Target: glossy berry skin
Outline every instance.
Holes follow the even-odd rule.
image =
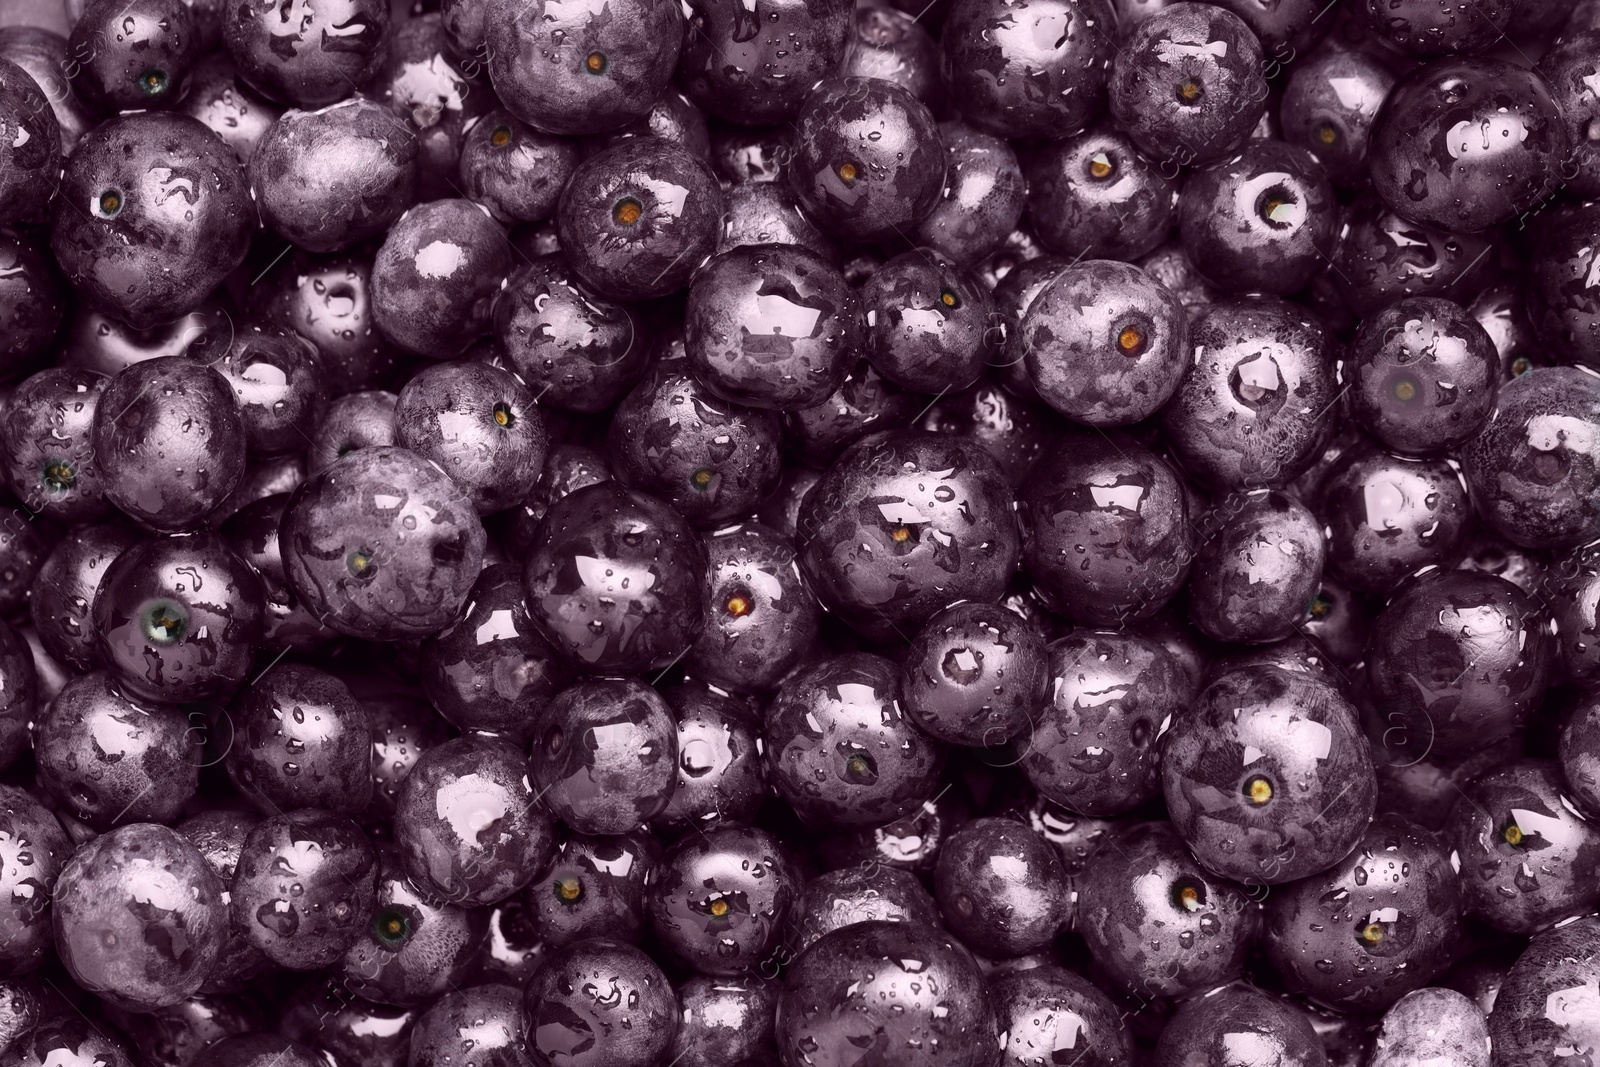
[[[614,469],[622,483],[669,503],[694,526],[708,529],[749,511],[775,488],[780,471],[781,426],[776,413],[732,405],[704,388],[692,374],[688,360],[661,360],[614,409],[608,442]]]
[[[1445,459],[1416,460],[1396,457],[1365,441],[1344,453],[1326,473],[1318,489],[1316,510],[1328,526],[1327,569],[1335,578],[1357,592],[1380,596],[1389,592],[1403,578],[1431,565],[1450,566],[1465,552],[1474,514],[1457,466]]]
[[[899,85],[878,79],[846,77],[825,79],[809,92],[795,119],[794,154],[784,174],[805,210],[825,230],[854,241],[886,238],[913,227],[931,212],[942,192],[947,159],[936,121],[928,108]]]
[[[261,643],[263,647],[290,648],[303,652],[312,651],[333,634],[314,617],[289,589],[285,577],[279,539],[281,520],[291,498],[288,493],[274,493],[243,507],[220,526],[218,531],[237,555],[257,571],[262,580],[265,597]]]
[[[1017,336],[1020,322],[1036,297],[1057,275],[1074,265],[1069,259],[1056,255],[1044,254],[1032,259],[1022,258],[996,280],[985,274],[986,284],[993,279],[996,314],[1005,336],[995,344],[998,351],[992,362],[999,380],[1006,389],[1025,399],[1033,399],[1036,392],[1026,371],[1026,353]],[[995,261],[1008,254],[1003,251],[990,258]]]
[[[1274,891],[1265,902],[1264,952],[1291,989],[1345,1011],[1368,1011],[1390,1005],[1397,997],[1429,983],[1449,959],[1460,933],[1461,888],[1447,848],[1434,834],[1395,814],[1379,814],[1353,852],[1330,870]]]
[[[598,142],[608,147],[627,139],[643,137],[656,137],[682,146],[708,163],[712,162],[709,131],[705,113],[680,92],[670,87],[648,107],[643,115],[610,134],[600,138]]]
[[[274,963],[291,970],[313,970],[334,964],[366,932],[375,908],[379,857],[360,829],[347,818],[312,808],[271,816],[251,830],[244,843],[230,888],[232,924],[244,930],[250,942]]]
[[[757,520],[784,535],[792,539],[795,533],[799,510],[805,496],[821,479],[822,471],[790,463],[786,468],[776,491],[757,510]]]
[[[1290,0],[1265,6],[1244,0],[1224,0],[1218,5],[1239,16],[1259,39],[1266,61],[1264,72],[1271,79],[1303,56],[1316,53],[1318,44],[1330,33],[1336,20],[1329,16],[1333,14],[1315,0]],[[1128,7],[1137,7],[1141,0],[1123,1]]]
[[[1238,1062],[1236,1050],[1248,1048],[1250,1054],[1282,1067],[1327,1067],[1328,1061],[1320,1039],[1303,1010],[1244,983],[1236,983],[1189,1001],[1173,1016],[1163,1031],[1152,1062],[1158,1067],[1225,1067]]]
[[[1036,722],[1048,675],[1044,638],[1035,625],[999,605],[968,602],[955,605],[932,616],[916,634],[904,661],[903,704],[911,720],[931,735],[949,743],[985,747],[1003,744],[1030,729]]]
[[[1548,363],[1534,330],[1531,313],[1533,300],[1525,287],[1515,282],[1503,281],[1483,288],[1467,306],[1467,311],[1489,336],[1499,356],[1502,369],[1501,383],[1524,374],[1534,366]]]
[[[72,678],[32,725],[38,783],[66,812],[100,830],[120,824],[170,821],[194,797],[203,761],[204,712],[190,715],[174,708],[137,706],[109,674],[97,671]]]
[[[883,1067],[908,1067],[919,1063],[936,1067],[981,1067],[992,1062],[997,1035],[996,1018],[975,960],[958,943],[930,926],[895,922],[865,922],[832,932],[809,946],[786,970],[776,1016],[776,1038],[781,1060],[788,1065],[809,1061],[819,1067],[843,1067],[859,1060],[862,1048],[880,1050]]]
[[[217,534],[206,532],[181,537],[153,537],[121,553],[108,570],[93,605],[92,614],[102,660],[131,696],[161,703],[179,703],[226,696],[244,679],[263,624],[265,592],[259,577]]]
[[[944,91],[940,73],[939,45],[934,36],[909,13],[885,5],[856,8],[844,57],[838,71],[842,76],[876,78],[899,84],[931,108],[937,109],[943,101]]]
[[[361,999],[346,997],[326,987],[316,988],[308,984],[295,992],[284,1005],[279,1023],[282,1034],[297,1042],[310,1044],[338,1057],[379,1067],[403,1067],[408,1057],[412,1022],[423,1014],[416,1009],[382,1006]]]
[[[514,273],[496,304],[494,332],[497,350],[510,368],[525,381],[541,403],[582,414],[608,410],[629,390],[646,368],[651,349],[640,322],[629,307],[600,297],[585,289],[559,254],[541,257]]]
[[[826,872],[807,882],[792,942],[796,951],[802,951],[823,936],[843,927],[867,921],[903,922],[930,928],[940,925],[938,908],[932,896],[914,874],[891,866],[879,864],[858,864]]]
[[[237,328],[227,354],[212,366],[226,379],[234,393],[244,427],[247,449],[257,457],[303,451],[309,440],[304,427],[316,424],[325,404],[326,392],[320,359],[313,343],[284,328],[254,324]]]
[[[680,81],[689,99],[709,113],[741,125],[761,125],[791,121],[812,85],[835,70],[846,51],[854,6],[842,0],[757,0],[753,8],[733,0],[697,0],[689,6],[690,31],[686,34],[680,62]]]
[[[1311,152],[1321,162],[1329,178],[1341,187],[1360,188],[1368,183],[1367,155],[1372,125],[1384,98],[1397,79],[1386,63],[1377,56],[1358,50],[1323,49],[1293,63],[1278,112],[1285,140]]]
[[[1113,820],[1079,815],[1068,810],[1034,790],[1024,790],[1008,804],[997,806],[998,813],[1026,823],[1055,847],[1064,872],[1068,877],[1076,879],[1083,875],[1101,847],[1107,844],[1111,833],[1124,826]]]
[[[1600,816],[1600,704],[1590,698],[1584,700],[1570,712],[1562,727],[1558,752],[1564,781],[1569,792],[1586,812]]]
[[[51,901],[57,948],[67,968],[78,985],[128,1010],[147,1011],[176,1004],[194,993],[219,958],[228,919],[222,884],[196,849],[176,831],[153,823],[134,823],[100,836],[80,849],[62,870]]]
[[[963,390],[974,383],[987,369],[992,302],[988,292],[970,273],[932,253],[918,249],[898,256],[882,265],[863,286],[860,293],[862,308],[868,314],[864,353],[880,373],[903,388],[929,394]]]
[[[1438,298],[1416,297],[1398,301],[1362,322],[1340,376],[1350,383],[1349,410],[1355,422],[1390,450],[1409,455],[1429,455],[1458,448],[1477,435],[1492,412],[1501,375],[1500,356],[1484,328],[1460,305]]]
[[[695,975],[678,986],[677,997],[680,1008],[680,1023],[666,1062],[720,1064],[771,1063],[773,1017],[779,992],[778,984],[764,977],[732,979]]]
[[[706,572],[704,628],[684,662],[692,675],[719,687],[741,693],[774,687],[812,645],[821,616],[816,599],[801,581],[794,545],[775,530],[757,523],[746,523],[705,536],[709,562]]]
[[[1075,630],[1048,647],[1045,697],[1021,757],[1020,768],[1041,795],[1084,815],[1105,816],[1130,811],[1159,793],[1160,777],[1157,743],[1172,717],[1184,710],[1192,689],[1178,659],[1154,641],[1137,635]]]
[[[655,826],[674,832],[694,828],[702,830],[726,820],[743,823],[752,819],[769,795],[759,717],[754,707],[703,682],[690,680],[663,693],[676,716],[679,759],[676,784],[666,808],[655,818]]]
[[[682,8],[666,0],[631,0],[625,5],[586,2],[534,7],[508,0],[492,0],[485,11],[488,74],[496,95],[514,115],[549,134],[604,134],[645,116],[669,85],[684,36]]]
[[[400,393],[395,410],[396,443],[440,467],[470,495],[479,514],[498,512],[520,503],[543,466],[549,440],[544,419],[532,393],[511,372],[476,360],[462,360],[423,368],[412,376]]]
[[[29,370],[51,345],[66,310],[67,288],[46,248],[46,241],[9,231],[0,234],[0,269],[6,273],[0,279],[0,350],[0,364],[9,376]]]
[[[290,254],[258,283],[257,315],[299,333],[317,347],[326,391],[337,396],[383,386],[393,374],[399,353],[375,327],[370,298],[371,257],[355,253],[320,257],[302,252]]]
[[[1600,366],[1600,296],[1589,283],[1594,234],[1600,231],[1600,205],[1589,202],[1578,204],[1555,204],[1543,224],[1535,228],[1529,250],[1529,308],[1539,340],[1564,360],[1590,367]]]
[[[874,435],[856,443],[833,465],[803,502],[798,522],[802,570],[821,603],[863,634],[883,639],[897,633],[909,635],[936,611],[961,599],[995,600],[1001,595],[1017,560],[1018,538],[1010,489],[994,460],[977,444],[921,431],[898,431]]]
[[[881,825],[911,813],[932,796],[944,761],[943,747],[917,729],[901,710],[899,668],[886,658],[866,653],[847,653],[824,660],[788,678],[763,716],[770,776],[778,792],[804,823],[827,827],[868,827]]]
[[[1246,667],[1275,667],[1343,692],[1350,690],[1351,678],[1340,671],[1329,655],[1308,637],[1298,633],[1293,636],[1273,643],[1237,646],[1239,650],[1216,655],[1209,663],[1203,677],[1203,684],[1208,684],[1225,675]]]
[[[58,366],[27,377],[10,395],[4,428],[0,428],[0,456],[4,462],[4,474],[18,500],[31,513],[53,516],[70,523],[91,522],[105,516],[111,509],[105,498],[99,466],[95,460],[92,437],[93,418],[108,379],[92,371]]]
[[[641,832],[616,835],[569,835],[547,867],[532,881],[525,894],[529,925],[549,951],[579,940],[601,936],[634,944],[643,932],[647,916],[646,892],[661,859],[661,847],[651,835]]]
[[[1015,340],[1026,353],[1026,369],[1042,400],[1073,421],[1097,427],[1123,426],[1143,420],[1158,411],[1178,389],[1190,360],[1188,320],[1182,304],[1166,287],[1135,265],[1107,260],[1091,260],[1065,270],[1039,292],[1023,316]]]
[[[1473,1000],[1453,989],[1430,987],[1410,993],[1396,1001],[1384,1014],[1370,1061],[1371,1067],[1401,1067],[1441,1059],[1468,1067],[1490,1067],[1490,1043],[1484,1014]]]
[[[723,233],[718,245],[719,252],[742,245],[778,244],[801,246],[831,262],[837,262],[842,258],[833,239],[816,226],[801,208],[797,198],[786,182],[746,182],[732,185],[725,190],[727,204]]]
[[[0,56],[21,68],[42,91],[58,121],[63,154],[69,154],[82,134],[96,123],[97,117],[72,94],[64,62],[68,57],[68,39],[59,32],[39,26],[12,24],[0,31]]]
[[[147,527],[169,532],[193,528],[231,493],[244,473],[247,441],[243,419],[228,380],[211,368],[180,356],[162,356],[128,367],[109,381],[96,404],[92,435],[94,462],[102,479],[106,498],[124,512]]]
[[[490,328],[494,299],[513,266],[512,251],[499,227],[484,208],[461,198],[425,202],[406,212],[389,231],[374,261],[369,287],[374,322],[386,338],[406,351],[432,359],[453,358]]]
[[[1358,842],[1375,807],[1377,790],[1371,755],[1352,706],[1332,686],[1273,667],[1263,666],[1233,671],[1209,685],[1188,715],[1177,717],[1162,749],[1163,790],[1173,823],[1206,869],[1248,884],[1280,885],[1324,871],[1345,857]]]
[[[490,732],[523,746],[534,733],[538,714],[551,698],[570,681],[571,671],[533,626],[524,602],[520,569],[508,563],[485,567],[473,585],[460,620],[423,642],[419,674],[423,691],[441,715],[460,730]]]
[[[713,975],[770,975],[769,956],[784,942],[797,918],[804,878],[780,842],[764,830],[725,823],[705,833],[687,833],[665,853],[655,871],[647,900],[653,931],[666,948],[701,973]]]
[[[1484,569],[1491,569],[1495,563],[1502,563],[1501,576],[1543,599],[1555,634],[1555,651],[1561,676],[1586,688],[1600,668],[1600,647],[1594,640],[1600,625],[1596,612],[1600,607],[1600,555],[1595,544],[1587,544],[1567,553],[1559,553],[1547,566],[1525,553],[1506,547],[1503,542],[1490,542],[1483,556]]]
[[[987,380],[962,393],[937,399],[923,414],[919,427],[930,432],[967,437],[984,446],[997,461],[1014,487],[1021,487],[1043,454],[1053,434],[1054,424],[1042,407],[1014,395],[992,380]]]
[[[684,325],[684,348],[691,367],[706,387],[728,400],[754,407],[792,410],[822,403],[840,386],[863,332],[859,299],[841,273],[817,254],[797,246],[755,245],[732,248],[717,255],[696,275],[689,292]]]
[[[1284,491],[1258,491],[1222,500],[1209,520],[1221,524],[1199,550],[1192,565],[1189,591],[1191,618],[1201,632],[1216,640],[1237,643],[1264,643],[1293,636],[1319,587],[1326,554],[1322,523],[1306,506]]]
[[[1567,430],[1558,434],[1547,428],[1554,425],[1588,426],[1600,421],[1600,380],[1576,367],[1536,368],[1502,387],[1486,427],[1461,452],[1462,465],[1477,512],[1486,525],[1512,543],[1532,548],[1572,548],[1600,535],[1600,453],[1594,451],[1592,435]]]
[[[1268,91],[1264,76],[1260,43],[1245,23],[1229,11],[1193,2],[1169,5],[1135,26],[1115,55],[1108,87],[1110,113],[1145,154],[1165,163],[1168,174],[1178,165],[1202,165],[1230,156],[1245,143],[1266,106]]]
[[[223,41],[241,79],[270,99],[302,108],[330,104],[343,98],[375,72],[382,61],[389,20],[389,7],[380,0],[340,0],[296,10],[297,18],[284,19],[278,4],[269,0],[244,0],[224,8]]]
[[[523,574],[527,609],[536,628],[576,669],[596,673],[628,673],[663,668],[695,643],[703,625],[703,595],[706,555],[704,544],[678,513],[661,501],[607,480],[575,491],[552,505],[536,531]]]
[[[558,693],[544,711],[529,756],[528,773],[553,812],[569,827],[587,834],[625,833],[636,829],[665,809],[675,785],[678,756],[676,727],[670,707],[656,691],[634,680],[606,679],[579,682]]]
[[[1554,650],[1538,601],[1503,579],[1483,572],[1458,570],[1428,572],[1398,592],[1373,623],[1366,654],[1369,692],[1391,731],[1385,744],[1417,756],[1431,753],[1448,759],[1485,748],[1516,733],[1544,696]]]
[[[1080,132],[1025,153],[1024,172],[1027,177],[1028,215],[1039,242],[1053,252],[1071,257],[1084,253],[1087,258],[1131,260],[1148,253],[1165,240],[1173,222],[1179,187],[1175,172],[1143,156],[1128,137],[1112,123],[1099,122]]]
[[[1559,765],[1550,760],[1520,759],[1479,776],[1463,787],[1441,833],[1447,845],[1461,857],[1463,907],[1499,930],[1527,935],[1567,917],[1593,910],[1600,895],[1595,873],[1600,869],[1600,828],[1582,816],[1566,796]]]
[[[496,220],[504,225],[545,220],[554,213],[562,189],[581,160],[577,145],[572,140],[546,133],[525,123],[503,108],[485,113],[465,134],[458,167],[459,186],[469,198],[485,206]]]
[[[472,907],[499,902],[528,884],[549,859],[555,847],[555,822],[531,785],[522,751],[503,739],[473,733],[429,748],[403,779],[395,805],[394,833],[406,871],[426,899]]]
[[[0,133],[0,200],[6,205],[0,208],[0,224],[30,223],[42,220],[58,188],[62,159],[61,128],[49,98],[29,72],[7,58],[0,58],[0,114],[5,115],[4,128]]]
[[[478,981],[509,982],[517,989],[541,966],[546,953],[546,947],[532,927],[525,901],[519,896],[515,896],[489,909],[489,932],[479,957],[476,977]]]
[[[418,196],[425,201],[464,195],[457,187],[458,164],[465,132],[497,103],[481,80],[459,69],[466,65],[476,76],[482,73],[482,57],[464,61],[452,54],[440,18],[430,13],[397,21],[384,44],[384,59],[361,92],[389,108],[395,120],[395,134],[415,138],[418,148]]]
[[[372,726],[367,710],[338,679],[314,668],[281,662],[258,677],[234,700],[229,712],[235,737],[226,757],[226,767],[236,788],[265,814],[310,807],[358,816],[370,801],[373,784],[369,766]]]
[[[565,188],[556,215],[561,247],[574,274],[586,285],[611,300],[640,300],[668,295],[685,287],[700,262],[716,248],[724,205],[722,193],[707,164],[684,147],[655,138],[629,138],[590,157],[580,164]]]
[[[48,1064],[64,1067],[135,1067],[135,1061],[120,1044],[109,1037],[87,1017],[76,1013],[63,1012],[55,1017],[46,1019],[15,1043],[7,1052],[4,1061],[9,1067],[43,1067]],[[283,1067],[302,1067],[298,1063]]]
[[[1065,1054],[1082,1067],[1123,1067],[1134,1062],[1132,1040],[1114,1002],[1088,980],[1062,967],[1049,965],[1004,973],[990,981],[989,992],[1002,1037],[1002,1067],[1029,1067],[1052,1063]]]
[[[1245,146],[1239,153],[1193,172],[1184,184],[1178,212],[1180,235],[1189,260],[1211,283],[1227,291],[1290,294],[1302,288],[1325,267],[1334,248],[1339,213],[1332,186],[1320,163],[1308,150],[1279,141],[1258,139]]]
[[[547,504],[553,503],[578,490],[614,478],[609,464],[600,452],[582,445],[565,444],[554,447],[547,457],[544,469],[541,473],[536,493],[542,494]]]
[[[1506,0],[1492,0],[1484,5],[1458,0],[1448,0],[1444,3],[1430,3],[1425,0],[1364,0],[1353,8],[1373,34],[1391,43],[1410,55],[1427,57],[1448,54],[1470,55],[1484,51],[1505,36],[1505,31],[1515,15],[1521,17],[1517,4]]]
[[[709,133],[712,163],[719,180],[733,185],[774,183],[778,181],[785,161],[792,131],[786,126],[741,126],[719,123]]]
[[[386,232],[415,201],[417,186],[417,141],[396,135],[395,122],[385,107],[359,96],[315,111],[290,110],[276,120],[257,144],[248,165],[251,189],[265,224],[296,245],[314,252],[332,252]]]
[[[1025,204],[1027,184],[1014,150],[1007,141],[962,122],[942,122],[939,131],[947,152],[945,186],[939,201],[910,234],[918,244],[934,250],[962,265],[971,265],[1000,246],[1017,225]]]
[[[45,958],[53,944],[51,897],[59,875],[74,853],[74,847],[51,810],[20,788],[0,786],[0,831],[4,832],[0,852],[4,864],[0,871],[0,892],[5,905],[0,906],[0,963],[11,976],[33,971]]]
[[[1577,196],[1591,198],[1600,193],[1600,179],[1595,168],[1600,162],[1600,148],[1589,135],[1596,119],[1600,119],[1600,110],[1595,96],[1583,82],[1589,74],[1589,61],[1597,42],[1597,30],[1563,33],[1541,58],[1536,69],[1544,78],[1564,120],[1572,152],[1561,168],[1561,182]]]
[[[1105,106],[1108,70],[1117,45],[1111,6],[1103,0],[1047,0],[1031,3],[1020,14],[998,0],[958,0],[950,6],[941,34],[944,67],[952,101],[969,123],[998,137],[1062,137],[1078,130],[1097,117]],[[1034,32],[1048,24],[1048,32]]]
[[[366,816],[392,816],[402,783],[424,753],[450,739],[451,733],[445,721],[426,700],[401,694],[390,694],[380,697],[367,697],[366,702],[373,723],[370,767],[374,783],[373,799]]]
[[[1332,340],[1311,315],[1288,303],[1266,300],[1212,305],[1199,313],[1191,324],[1190,340],[1194,350],[1205,354],[1190,366],[1172,402],[1162,412],[1167,439],[1183,466],[1200,480],[1217,487],[1252,488],[1287,483],[1309,467],[1319,453],[1339,393],[1333,370]]]
[[[576,1067],[647,1067],[663,1062],[679,1024],[679,1008],[670,983],[655,962],[640,949],[614,940],[596,939],[575,942],[551,954],[528,983],[524,996],[528,1041],[536,1063],[561,1062]]]
[[[249,833],[262,819],[254,813],[213,808],[183,821],[176,826],[177,831],[193,845],[230,893],[239,858]],[[251,942],[245,929],[232,923],[230,918],[222,949],[215,965],[202,987],[202,994],[229,994],[241,991],[272,968],[272,963]]]
[[[66,45],[72,58],[72,92],[85,103],[102,112],[167,108],[184,95],[187,74],[208,47],[202,40],[191,7],[182,0],[144,0],[119,4],[112,0],[98,0],[85,6]]]
[[[307,480],[296,492],[283,519],[279,536],[289,588],[313,615],[340,633],[369,640],[391,640],[429,635],[456,617],[480,568],[486,537],[468,494],[438,468],[412,452],[396,447],[358,448]]]
[[[25,512],[12,508],[4,532],[0,532],[0,613],[13,618],[20,617],[26,608],[30,589],[49,552],[46,536],[54,532],[47,524],[32,524]]]
[[[1494,259],[1488,254],[1493,242],[1483,235],[1457,234],[1408,220],[1388,209],[1374,198],[1366,198],[1349,208],[1341,228],[1342,238],[1334,255],[1336,287],[1351,311],[1363,317],[1377,313],[1394,301],[1404,296],[1435,296],[1464,302],[1489,279]]]
[[[871,827],[850,829],[822,838],[817,852],[826,866],[836,869],[855,864],[883,865],[920,874],[931,874],[940,849],[953,831],[974,815],[974,805],[963,791],[942,790],[914,808],[909,815]]]
[[[177,110],[196,118],[224,140],[234,151],[242,166],[247,167],[256,146],[284,109],[247,92],[226,52],[219,50],[202,57],[187,73],[187,91]]]
[[[1119,625],[1153,615],[1181,588],[1188,573],[1192,535],[1182,483],[1168,462],[1129,438],[1079,433],[1044,457],[1022,488],[1018,501],[1024,534],[1022,558],[1037,595],[1054,610],[1083,625]]]
[[[170,113],[142,112],[109,119],[83,137],[67,162],[60,186],[61,197],[80,208],[55,213],[50,243],[61,269],[80,297],[92,306],[138,329],[147,329],[174,318],[200,303],[245,257],[254,221],[245,174],[228,146],[195,119]]]
[[[1566,128],[1547,84],[1537,73],[1496,59],[1444,58],[1416,68],[1393,87],[1376,119],[1371,133],[1370,172],[1375,192],[1391,210],[1409,219],[1455,232],[1475,233],[1508,220],[1543,200],[1557,185],[1568,150]],[[1484,23],[1477,16],[1464,22]]]
[[[967,822],[942,847],[934,872],[934,892],[945,926],[974,951],[991,958],[1011,958],[1044,948],[1071,921],[1075,900],[1052,845],[1026,825],[1006,818],[982,818]]]
[[[510,985],[491,983],[450,990],[419,1015],[412,1027],[408,1058],[402,1061],[416,1067],[520,1067],[532,1063],[528,1052],[533,1036],[520,990]]]
[[[1568,1049],[1576,1055],[1592,1055],[1596,1047],[1593,1013],[1584,1008],[1588,991],[1594,987],[1600,951],[1600,919],[1586,917],[1536,935],[1505,977],[1488,1020],[1494,1067],[1511,1067],[1516,1064],[1555,1065],[1568,1058]]]
[[[236,999],[203,991],[199,994],[169,1007],[145,1014],[134,1014],[113,1007],[108,1013],[136,1047],[143,1049],[148,1061],[173,1067],[189,1062],[203,1049],[224,1039],[249,1032],[259,1024],[259,1014],[254,1007]]]
[[[436,905],[426,900],[411,883],[393,850],[384,850],[374,913],[367,933],[348,950],[338,966],[339,979],[354,993],[376,1003],[405,1006],[426,1003],[458,986],[472,966],[487,929],[487,915],[483,909],[468,909],[451,904]]]
[[[176,828],[201,854],[225,886],[232,881],[244,843],[251,829],[261,822],[261,817],[248,811],[214,808],[181,821]]]

